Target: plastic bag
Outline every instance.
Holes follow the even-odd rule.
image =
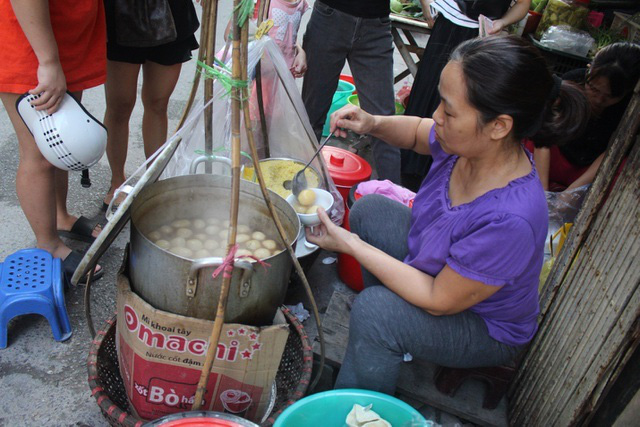
[[[547,237],[545,243],[544,260],[539,279],[539,291],[542,292],[545,283],[557,256],[563,245],[568,233],[571,228],[588,190],[590,188],[590,184],[571,190],[566,190],[562,192],[545,192],[549,213],[549,227]]]
[[[249,105],[252,132],[260,160],[269,159],[290,159],[302,165],[307,163],[318,148],[318,142],[311,126],[296,83],[277,45],[269,37],[265,36],[250,43],[248,53],[249,97],[245,100]],[[212,173],[228,175],[230,170],[231,132],[231,98],[226,87],[216,78],[213,89],[213,98],[210,102],[211,109],[196,111],[195,124],[188,129],[181,132],[183,140],[160,178],[165,179],[170,177],[203,172],[206,167],[200,163],[211,163]],[[318,187],[326,189],[333,195],[335,202],[328,213],[334,223],[341,224],[344,216],[344,205],[343,200],[331,178],[322,156],[317,156],[310,165],[318,176]],[[244,126],[244,116],[242,116],[241,131],[241,161],[243,168],[242,178],[251,181],[256,181]],[[255,76],[258,63],[260,63],[266,134],[262,131]],[[205,120],[207,111],[211,111],[213,151],[212,155],[205,156]],[[231,69],[231,59],[225,64]]]
[[[558,232],[566,223],[573,223],[585,197],[588,189],[590,188],[590,184],[571,190],[566,190],[562,192],[545,192],[549,213],[549,228],[546,241],[545,250],[545,254],[552,255],[556,255],[558,250],[558,239],[554,239]]]
[[[548,48],[572,54],[579,56],[586,57],[590,50],[594,50],[596,45],[595,41],[589,33],[574,28],[567,25],[561,25],[557,26],[552,26],[547,29],[541,37],[540,44]]]
[[[584,23],[589,12],[588,8],[577,2],[572,0],[549,0],[545,8],[540,22],[536,30],[535,37],[539,39],[549,27],[563,25],[568,25],[577,29],[584,28]],[[537,7],[535,12],[541,12]]]

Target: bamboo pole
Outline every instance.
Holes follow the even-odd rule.
[[[203,8],[202,16],[200,40],[200,48],[198,51],[198,61],[210,64],[213,62],[213,57],[208,55],[210,50],[207,48],[209,41],[214,48],[211,52],[215,49],[215,37],[217,21],[218,0],[209,0],[202,3],[202,10]],[[200,77],[200,73],[196,65],[192,87],[189,96],[178,125],[176,131],[180,129],[184,124],[195,99],[199,87]]]
[[[217,0],[213,0],[215,2],[210,11],[208,31],[205,48],[207,64],[210,65],[214,63],[215,39],[217,16]],[[212,129],[213,125],[212,112],[213,112],[211,103],[205,108],[205,144],[204,146],[206,155],[211,155],[213,152],[213,140]],[[204,103],[206,104],[213,98],[213,79],[206,79],[204,83]],[[212,173],[212,166],[211,162],[205,162],[205,171],[208,175]]]
[[[283,225],[272,202],[260,168],[258,155],[252,128],[248,101],[249,97],[248,88],[244,88],[242,99],[248,102],[243,102],[244,121],[248,144],[250,150],[254,168],[262,194],[272,219],[293,263],[295,269],[304,284],[305,290],[309,298],[317,325],[321,351],[319,368],[317,373],[310,385],[310,389],[313,389],[317,383],[323,370],[325,359],[325,343],[319,311],[309,283],[291,244],[287,242],[287,236]],[[248,31],[243,30],[241,41],[243,51],[246,57],[247,53],[246,48],[248,45],[247,41],[248,35]],[[247,65],[247,61],[243,61],[242,80],[248,80]]]
[[[232,149],[231,153],[232,169],[231,201],[230,212],[230,226],[228,238],[227,257],[232,249],[236,242],[237,226],[237,220],[239,208],[240,162],[240,104],[241,90],[235,86],[232,90]],[[228,297],[231,278],[231,274],[223,271],[223,276],[216,314],[212,331],[209,340],[205,361],[198,384],[192,410],[197,410],[201,408],[207,384],[213,364],[220,335],[222,330]],[[235,81],[239,80],[241,76],[240,28],[238,26],[238,5],[240,0],[234,0],[233,29],[234,35],[232,57],[232,76]],[[233,267],[233,260],[231,260],[231,267]]]

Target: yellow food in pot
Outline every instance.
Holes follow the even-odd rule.
[[[296,173],[303,169],[304,164],[293,160],[270,159],[260,162],[260,166],[267,188],[275,192],[279,195],[284,198],[291,194],[291,190],[284,187],[285,182],[293,180]],[[319,186],[320,182],[318,175],[313,169],[307,168],[304,173],[307,179],[308,187],[315,188]],[[245,167],[243,174],[244,179],[257,182],[253,167]]]

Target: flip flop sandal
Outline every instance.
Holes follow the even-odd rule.
[[[84,256],[83,252],[77,250],[73,250],[62,262],[62,265],[67,285],[70,284],[70,281],[74,273]],[[100,269],[94,272],[91,282],[94,282],[100,279],[104,274],[103,268],[101,266]],[[83,282],[86,282],[86,278],[87,277],[83,278]]]
[[[94,230],[99,224],[99,220],[92,220],[84,216],[80,216],[75,222],[70,230],[58,230],[58,234],[59,236],[81,241],[89,243],[92,243],[95,239],[92,234]]]

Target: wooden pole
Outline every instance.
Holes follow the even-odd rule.
[[[262,194],[272,219],[293,263],[295,270],[302,281],[312,306],[314,317],[317,323],[321,351],[320,358],[320,364],[318,372],[310,385],[310,389],[313,389],[320,377],[325,361],[325,344],[321,321],[316,302],[305,274],[296,256],[292,245],[287,242],[287,236],[283,225],[272,202],[259,165],[259,159],[253,133],[249,108],[249,93],[248,88],[243,88],[243,105],[244,121],[248,144],[250,150],[254,168]],[[243,57],[247,59],[248,33],[248,27],[245,26],[242,33],[241,42]],[[242,64],[242,78],[245,82],[248,78],[247,65],[248,61],[244,60]],[[258,103],[262,105],[259,93]],[[255,79],[259,79],[259,74],[257,74]],[[266,132],[266,128],[263,128],[263,132]],[[261,123],[263,119],[261,114]]]
[[[205,47],[206,53],[206,60],[208,65],[212,65],[214,61],[215,41],[217,14],[217,0],[213,0],[210,12],[208,30]],[[205,110],[205,155],[211,155],[213,151],[212,118],[212,106],[210,103]],[[213,79],[206,79],[204,83],[204,103],[206,104],[213,98]],[[212,166],[211,162],[205,162],[205,171],[208,175],[212,173]]]
[[[204,2],[203,7],[200,40],[201,47],[198,51],[198,61],[208,64],[212,64],[214,58],[208,55],[215,49],[218,0],[210,0]],[[190,94],[177,127],[176,131],[182,127],[192,106],[199,87],[200,73],[196,65],[193,82]],[[214,48],[213,50],[207,49],[209,42]]]
[[[240,98],[242,94],[240,88],[234,87],[232,91],[232,174],[230,220],[230,227],[228,237],[227,256],[236,242],[237,226],[237,220],[239,208],[240,162]],[[231,274],[223,272],[223,276],[216,314],[212,331],[209,340],[205,361],[198,384],[192,410],[200,410],[207,384],[213,364],[220,335],[222,330],[228,297],[231,278]],[[238,8],[239,0],[234,0],[233,30],[234,34],[232,57],[232,76],[235,81],[240,80],[241,74],[240,30],[238,26]],[[233,267],[233,259],[230,266]]]

